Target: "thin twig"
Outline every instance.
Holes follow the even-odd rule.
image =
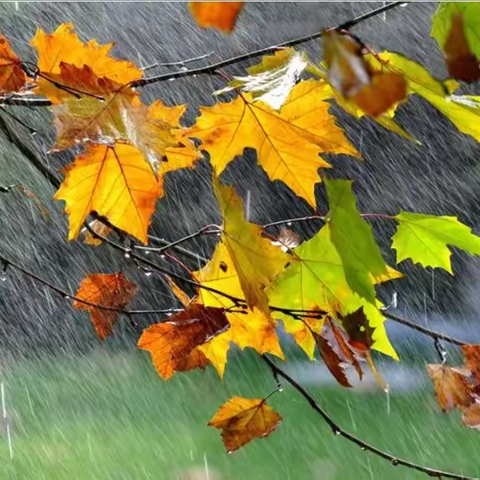
[[[467,480],[478,480],[478,478],[443,471],[423,466],[395,456],[372,445],[362,440],[356,436],[340,427],[307,390],[303,387],[293,378],[274,363],[265,353],[262,358],[268,365],[274,374],[283,378],[303,396],[314,410],[319,414],[331,429],[336,436],[341,436],[360,447],[364,451],[368,451],[388,461],[394,466],[403,466],[426,474],[431,477],[442,478],[447,478]]]
[[[156,63],[140,68],[144,71],[153,68],[162,67],[183,66],[187,64],[195,62],[209,57],[215,53],[216,52],[212,51],[205,54],[194,57],[184,60],[170,62],[162,63]]]
[[[165,309],[130,310],[114,308],[98,304],[84,300],[73,295],[62,288],[47,281],[30,271],[0,254],[0,262],[3,264],[4,268],[10,267],[18,271],[38,283],[39,283],[53,291],[65,299],[71,300],[102,310],[111,311],[128,315],[162,314],[171,313],[177,311],[181,311],[184,309],[174,309],[176,308]]]
[[[434,339],[442,340],[449,343],[459,346],[469,345],[469,343],[462,341],[444,333],[437,332],[410,321],[398,315],[390,313],[386,311],[382,311],[383,316],[394,321],[398,323],[406,326],[412,329],[420,332]]]

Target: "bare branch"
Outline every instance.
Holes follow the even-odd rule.
[[[368,451],[388,461],[394,466],[403,466],[426,474],[432,477],[439,478],[447,478],[469,480],[478,480],[478,478],[443,471],[423,466],[395,456],[372,445],[340,427],[307,390],[303,387],[293,378],[283,370],[276,365],[265,353],[262,358],[268,365],[272,371],[276,380],[278,376],[283,378],[303,396],[314,410],[319,414],[331,429],[336,436],[341,436],[360,447],[364,451]]]

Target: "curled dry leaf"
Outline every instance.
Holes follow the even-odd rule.
[[[135,295],[138,289],[136,284],[127,279],[121,272],[113,274],[90,274],[81,282],[80,287],[75,296],[80,299],[90,303],[106,307],[117,310],[122,310]],[[110,310],[101,309],[75,300],[72,305],[78,309],[84,309],[90,312],[91,321],[100,339],[103,340],[111,334],[113,326],[117,320],[118,312]]]
[[[356,353],[349,344],[345,335],[330,317],[326,316],[320,333],[312,332],[315,339],[321,356],[331,373],[340,384],[345,387],[350,387],[352,386],[345,373],[346,368],[352,365],[361,380],[363,373]]]
[[[183,371],[206,366],[205,355],[203,351],[196,351],[197,347],[207,342],[230,327],[224,308],[208,307],[198,304],[192,304],[185,310],[169,318],[169,321],[152,325],[143,332],[138,342],[138,347],[151,353],[153,363],[157,371],[162,378],[168,380],[177,371]]]
[[[472,404],[473,400],[471,396],[472,391],[469,382],[469,378],[468,371],[454,368],[439,364],[428,364],[427,371],[434,384],[435,391],[439,405],[443,412],[447,412],[455,408],[460,408],[467,407]]]
[[[212,27],[225,32],[230,33],[233,31],[237,17],[243,6],[243,2],[221,2],[190,2],[189,7],[198,25],[203,28]]]
[[[0,33],[0,93],[7,93],[18,92],[22,90],[26,82],[26,76],[23,69],[21,61],[13,51],[7,39]]]
[[[226,448],[229,453],[234,451],[246,444],[255,438],[260,438],[268,436],[277,426],[282,420],[281,416],[277,413],[266,403],[265,399],[248,399],[241,397],[233,397],[219,408],[214,417],[209,421],[208,425],[222,430],[222,439]]]
[[[398,103],[406,98],[407,92],[407,82],[401,73],[393,72],[376,71],[365,59],[362,53],[363,47],[351,36],[347,34],[341,34],[335,31],[330,31],[323,36],[324,44],[324,55],[328,70],[327,77],[332,86],[345,97],[352,100],[367,114],[375,118],[384,114]]]

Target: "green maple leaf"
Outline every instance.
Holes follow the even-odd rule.
[[[375,306],[352,291],[347,282],[342,262],[331,239],[330,225],[327,224],[313,237],[295,249],[294,254],[298,257],[298,261],[291,263],[274,281],[269,287],[267,293],[271,304],[294,310],[299,309],[312,309],[317,308],[330,312],[336,311],[344,315],[354,312],[363,306],[370,325],[374,330],[372,348],[398,359],[397,355],[389,341],[384,326],[384,318],[379,309],[381,305],[378,301]],[[371,281],[378,283],[402,276],[393,269],[388,269],[385,275]],[[284,323],[300,322],[289,317],[274,313],[275,317],[282,318]]]
[[[451,30],[453,13],[462,13],[465,33],[470,49],[478,59],[480,56],[480,37],[477,35],[480,28],[480,3],[476,2],[440,2],[432,18],[431,36],[436,39],[441,49],[443,49]]]
[[[342,262],[347,283],[353,291],[371,303],[375,303],[376,294],[373,284],[373,278],[378,278],[387,273],[387,267],[373,235],[371,227],[361,216],[356,207],[356,200],[352,191],[352,181],[342,180],[331,180],[325,179],[325,182],[330,209],[327,217],[330,230],[330,238],[338,253]]]
[[[414,213],[402,212],[394,218],[400,223],[392,239],[392,246],[397,252],[397,263],[409,258],[425,267],[429,266],[442,268],[453,274],[450,260],[451,252],[447,245],[454,246],[472,254],[480,255],[480,238],[472,233],[470,228],[458,221],[457,217],[443,216],[437,216]]]

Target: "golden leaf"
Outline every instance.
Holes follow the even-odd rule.
[[[221,2],[190,2],[189,5],[191,11],[198,25],[203,28],[212,27],[225,32],[230,33],[233,31],[235,25],[236,19],[242,8],[243,2]]]

